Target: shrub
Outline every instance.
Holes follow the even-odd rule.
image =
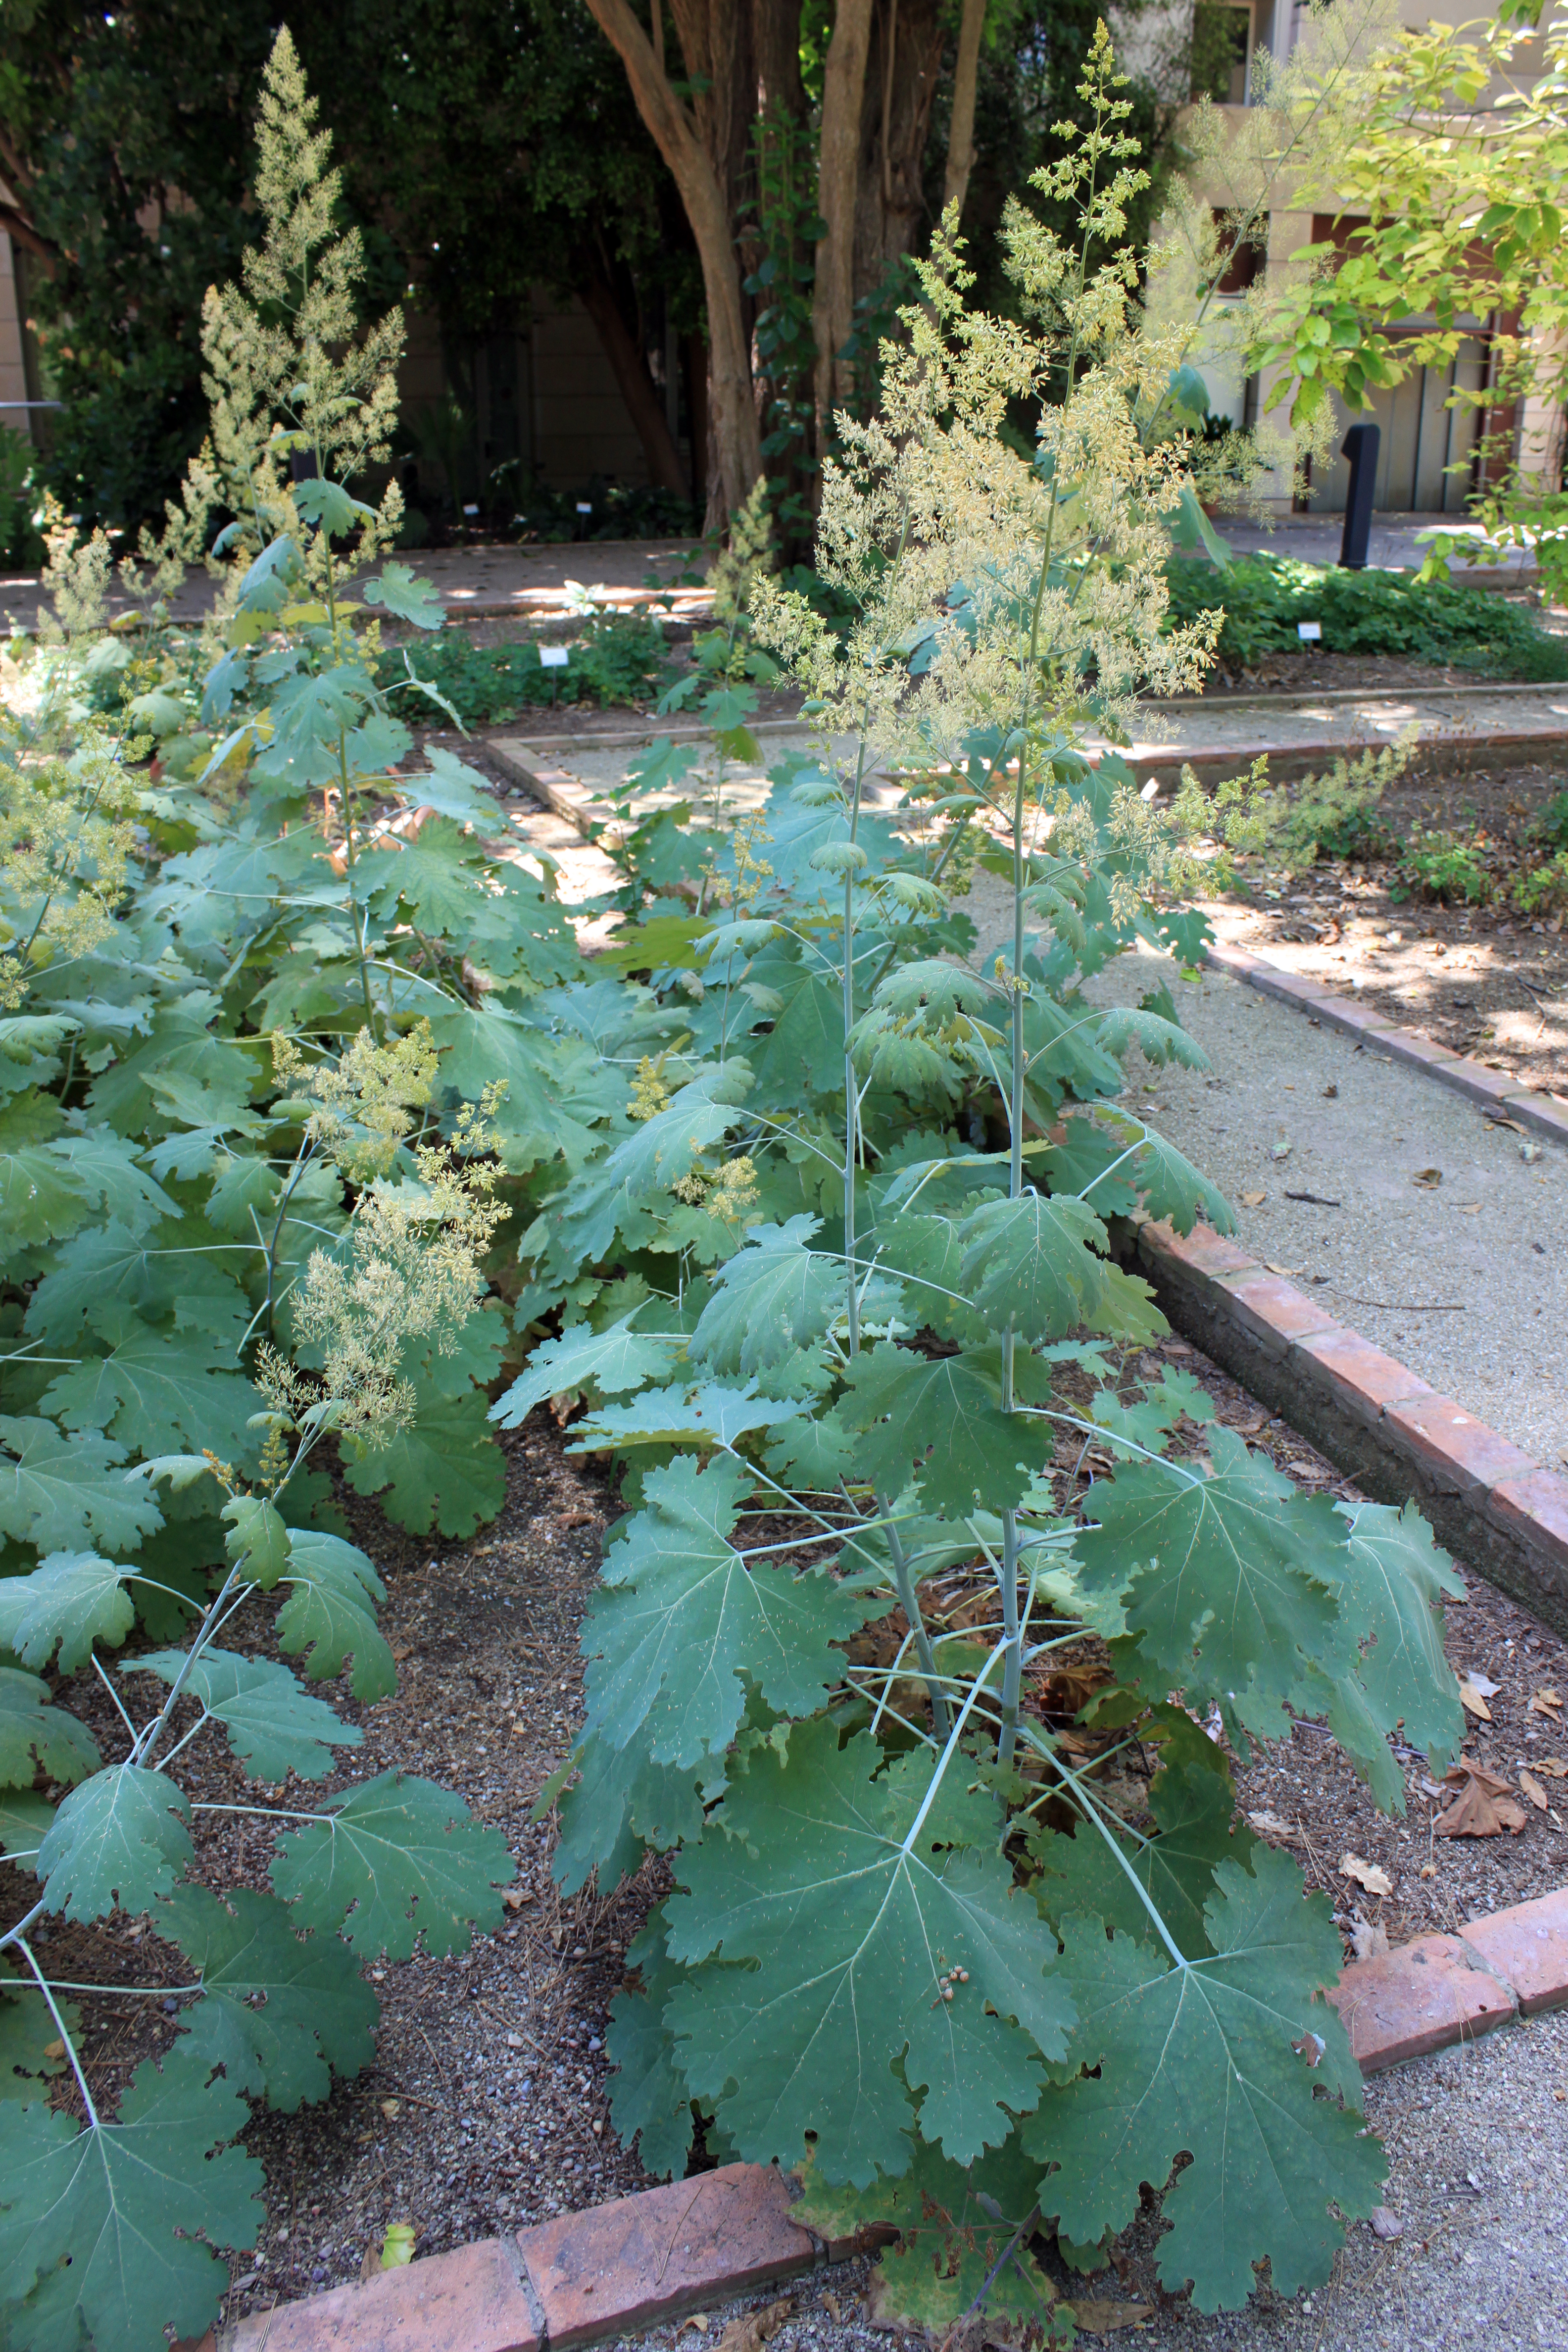
[[[1191,767],[1184,768],[1176,804],[1178,819],[1190,834],[1210,839],[1220,851],[1208,877],[1225,889],[1240,879],[1237,857],[1257,858],[1265,869],[1288,875],[1308,868],[1321,856],[1380,859],[1394,856],[1396,845],[1379,812],[1384,790],[1406,764],[1409,753],[1404,745],[1360,754],[1352,762],[1336,757],[1327,772],[1288,786],[1270,782],[1266,757],[1258,760],[1247,776],[1228,779],[1207,794]]]
[[[1189,557],[1173,558],[1167,570],[1173,621],[1190,621],[1201,611],[1221,604],[1226,614],[1217,646],[1222,659],[1243,669],[1253,668],[1266,653],[1300,650],[1298,623],[1316,620],[1325,652],[1394,655],[1527,681],[1568,678],[1568,637],[1548,634],[1527,609],[1494,593],[1447,581],[1421,583],[1414,572],[1323,567],[1263,555],[1247,555],[1223,568]]]
[[[662,632],[657,621],[613,614],[590,620],[565,668],[542,667],[537,643],[522,641],[491,646],[476,646],[461,626],[449,625],[412,648],[397,645],[384,647],[376,666],[377,684],[397,697],[405,717],[432,719],[430,705],[410,682],[416,680],[435,689],[464,727],[483,726],[510,719],[523,708],[582,702],[607,706],[651,701],[668,679],[671,667]]]

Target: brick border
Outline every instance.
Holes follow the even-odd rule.
[[[418,2262],[230,2325],[175,2352],[570,2352],[815,2272],[866,2251],[885,2232],[826,2242],[790,2219],[791,2184],[774,2168],[738,2163]],[[1476,2037],[1503,2024],[1568,2004],[1568,1887],[1505,1911],[1471,1919],[1458,1935],[1427,1935],[1374,1960],[1347,1963],[1328,1998],[1341,2013],[1363,2075]]]
[[[1568,1634],[1568,1479],[1543,1467],[1453,1400],[1447,1398],[1337,1320],[1312,1298],[1199,1223],[1184,1240],[1167,1224],[1145,1219],[1118,1221],[1114,1231],[1123,1256],[1139,1262],[1169,1318],[1375,1498],[1401,1505],[1414,1497],[1447,1546],[1464,1554],[1487,1578]]]
[[[1390,1058],[1420,1068],[1484,1108],[1496,1108],[1555,1141],[1568,1143],[1568,1101],[1531,1090],[1524,1083],[1454,1052],[1415,1030],[1398,1024],[1354,1001],[1333,993],[1324,983],[1296,973],[1251,951],[1211,942],[1206,949],[1206,963],[1270,997],[1347,1034]]]

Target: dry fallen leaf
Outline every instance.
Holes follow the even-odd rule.
[[[834,2293],[825,2290],[818,2298],[820,2305],[827,2310],[836,2324],[842,2325],[842,2313],[839,2299]]]
[[[501,1898],[504,1906],[509,1911],[517,1912],[533,1898],[523,1891],[516,1889],[505,1889]]]
[[[1534,1762],[1533,1769],[1537,1773],[1556,1779],[1568,1779],[1568,1762],[1553,1758],[1538,1758]]]
[[[1457,1204],[1458,1213],[1468,1215],[1480,1215],[1483,1203],[1478,1202],[1470,1204]]]
[[[1424,1880],[1427,1880],[1436,1877],[1436,1868],[1434,1863],[1428,1862],[1421,1866],[1419,1875]]]
[[[1447,1836],[1494,1836],[1506,1830],[1517,1834],[1527,1825],[1528,1816],[1514,1796],[1510,1782],[1468,1760],[1450,1768],[1444,1780],[1455,1791],[1448,1809],[1434,1824],[1434,1833]]]
[[[1542,1716],[1551,1720],[1560,1718],[1563,1702],[1555,1688],[1549,1686],[1535,1691],[1530,1702],[1530,1711]]]
[[[705,2312],[696,2312],[688,2315],[677,2329],[677,2340],[688,2326],[705,2336],[710,2324],[709,2316]]]
[[[381,2112],[387,2120],[395,2120],[401,2113],[401,2101],[395,2097],[389,2097],[383,2100],[380,2104]]]
[[[1094,2335],[1106,2335],[1121,2329],[1138,2326],[1154,2315],[1152,2305],[1094,2299],[1076,2300],[1070,2306],[1078,2332]]]
[[[1373,2210],[1368,2219],[1374,2234],[1381,2240],[1394,2240],[1403,2235],[1405,2224],[1387,2208],[1380,2205]]]
[[[1300,1832],[1271,1811],[1249,1811],[1246,1816],[1249,1824],[1260,1836],[1270,1842],[1290,1843],[1301,1842]]]
[[[1241,1201],[1244,1205],[1253,1208],[1262,1205],[1268,1196],[1263,1190],[1244,1192],[1240,1196]]]
[[[1352,1920],[1352,1942],[1354,1958],[1360,1962],[1388,1955],[1390,1947],[1386,1932],[1381,1925],[1367,1921],[1357,1912]]]
[[[413,1653],[414,1645],[406,1643],[394,1642],[389,1645],[394,1661],[397,1664],[404,1663]]]
[[[1469,1679],[1461,1679],[1458,1685],[1458,1696],[1465,1710],[1480,1720],[1490,1722],[1493,1717],[1485,1697]]]
[[[1393,1882],[1380,1866],[1370,1863],[1352,1853],[1347,1852],[1342,1855],[1339,1874],[1358,1883],[1369,1893],[1375,1895],[1390,1895],[1394,1892]]]
[[[1414,1171],[1411,1181],[1422,1189],[1435,1189],[1442,1182],[1442,1171],[1439,1168],[1432,1167]]]
[[[1266,1271],[1284,1278],[1290,1278],[1304,1272],[1304,1265],[1290,1266],[1265,1261]]]
[[[731,2322],[718,2340],[717,2352],[755,2352],[773,2336],[793,2313],[793,2299],[785,2297],[767,2305],[760,2311],[745,2315]]]
[[[1485,1673],[1472,1668],[1464,1678],[1485,1698],[1489,1700],[1499,1694],[1502,1686]]]
[[[1540,1781],[1528,1769],[1521,1769],[1519,1773],[1519,1787],[1531,1805],[1541,1811],[1545,1811],[1548,1808],[1547,1795]]]

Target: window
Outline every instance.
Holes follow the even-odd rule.
[[[1217,103],[1244,104],[1247,98],[1247,71],[1252,40],[1251,5],[1228,5],[1228,0],[1199,0],[1194,10],[1192,49],[1191,94],[1194,101],[1206,95]]]

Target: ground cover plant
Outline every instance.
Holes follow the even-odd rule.
[[[1451,665],[1499,678],[1547,681],[1568,677],[1568,641],[1543,629],[1530,610],[1495,593],[1411,572],[1374,570],[1351,571],[1259,554],[1235,558],[1221,588],[1208,564],[1185,556],[1173,560],[1168,572],[1172,621],[1190,621],[1223,595],[1226,616],[1216,646],[1222,661],[1249,670],[1268,652],[1300,651],[1299,624],[1319,622],[1324,652],[1404,655],[1414,660]]]
[[[201,2330],[259,2220],[247,2101],[294,2107],[365,2060],[375,2012],[362,1965],[496,1919],[506,1844],[427,1781],[379,1779],[278,1822],[268,1895],[197,1885],[178,1755],[216,1727],[255,1780],[321,1779],[355,1732],[285,1668],[247,1655],[244,1609],[282,1590],[282,1650],[361,1697],[390,1686],[373,1563],[333,1527],[334,1475],[406,1528],[463,1537],[500,1505],[500,1454],[486,1423],[583,1398],[574,1443],[616,1459],[626,1505],[584,1634],[590,1714],[558,1799],[566,1887],[665,1855],[673,1892],[650,1915],[614,2026],[617,2126],[656,2173],[681,2169],[693,2144],[805,2168],[809,2216],[894,2221],[888,2293],[910,2317],[946,2323],[983,2298],[1066,2339],[1027,2239],[1042,2226],[1086,2269],[1151,2186],[1166,2193],[1163,2275],[1207,2311],[1324,2276],[1344,2217],[1370,2210],[1383,2173],[1331,1985],[1340,1940],[1292,1862],[1236,1823],[1226,1751],[1321,1715],[1385,1808],[1404,1803],[1389,1732],[1444,1760],[1463,1728],[1435,1609],[1447,1571],[1413,1516],[1300,1497],[1169,1368],[1126,1397],[1121,1360],[1164,1328],[1146,1287],[1115,1261],[1114,1224],[1134,1212],[1230,1223],[1213,1185],[1121,1103],[1124,1058],[1195,1060],[1166,986],[1106,1012],[1079,988],[1140,939],[1189,969],[1204,947],[1179,828],[1079,740],[1201,675],[1219,618],[1163,628],[1170,534],[1198,528],[1185,439],[1165,429],[1184,345],[1139,325],[1121,235],[1139,187],[1103,34],[1082,93],[1092,126],[1041,187],[1079,208],[1076,250],[1015,207],[1008,244],[1027,330],[973,310],[946,238],[884,360],[883,404],[826,478],[819,566],[857,616],[846,632],[741,557],[689,694],[735,753],[769,661],[802,681],[822,740],[780,764],[762,811],[675,807],[614,833],[620,931],[597,968],[472,771],[413,739],[378,671],[380,614],[433,629],[437,601],[386,554],[402,519],[395,486],[373,511],[344,488],[386,443],[397,322],[351,335],[357,247],[331,234],[334,188],[286,36],[269,68],[259,199],[268,229],[247,285],[208,301],[214,427],[150,579],[226,509],[199,696],[155,629],[110,688],[96,685],[105,544],[55,545],[63,634],[38,655],[5,744],[4,1306],[0,1618],[6,1853],[34,1881],[4,1931],[0,2297],[13,2342],[139,2347]],[[175,2043],[108,2116],[95,2107],[68,2002],[26,1940],[43,1913],[91,1919],[145,1912],[189,1959]],[[1012,944],[981,971],[958,886],[979,859],[1011,881]],[[89,1664],[122,1711],[124,1751],[105,1760],[47,1680]],[[1054,1452],[1098,1444],[1118,1465],[1068,1511],[1052,1487]],[[909,787],[896,814],[865,805],[872,760],[896,761]],[[1016,447],[1007,411],[1051,386],[1035,448]],[[1113,1777],[1131,1749],[1159,1760],[1144,1810]],[[664,742],[636,781],[676,782],[696,755]],[[1089,1643],[1110,1675],[1052,1674]],[[952,1570],[985,1605],[948,1604]]]
[[[461,627],[448,626],[414,646],[400,643],[384,646],[374,667],[377,684],[391,697],[418,695],[420,686],[431,688],[449,714],[466,730],[507,720],[525,708],[565,704],[613,705],[651,702],[668,680],[671,667],[658,624],[638,616],[591,614],[564,667],[544,667],[538,645],[531,640],[477,646]],[[403,702],[403,709],[428,708],[426,704]]]

